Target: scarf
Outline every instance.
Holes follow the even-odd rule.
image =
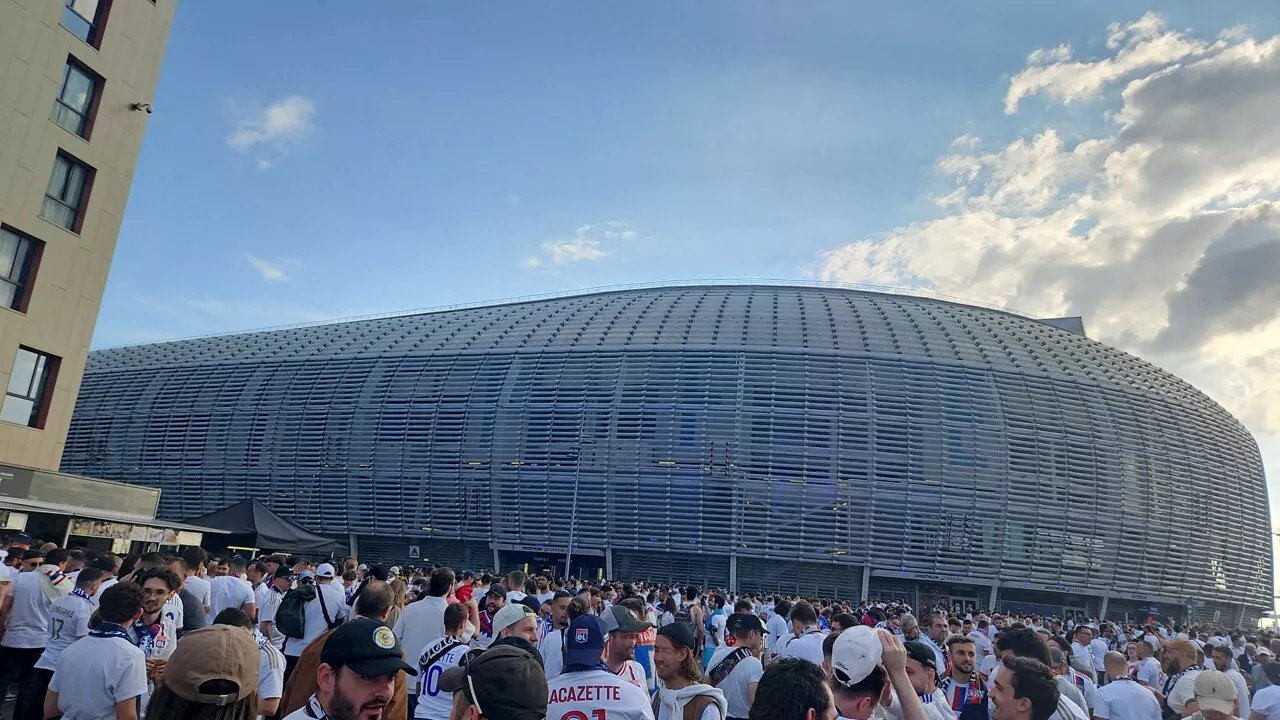
[[[70,595],[77,596],[82,598],[92,604],[93,602],[92,597],[82,589],[78,587],[76,587],[71,590]]]
[[[602,661],[593,665],[583,664],[569,664],[565,666],[563,672],[567,673],[572,672],[585,672],[598,670],[608,672],[612,674],[612,672],[605,663]]]
[[[126,629],[119,624],[106,621],[100,621],[97,626],[87,634],[92,637],[107,638],[115,637],[123,639],[131,644],[133,644],[131,639]]]
[[[321,706],[316,694],[312,694],[307,701],[307,714],[311,717],[317,720],[327,720],[328,716]]]
[[[1172,675],[1165,682],[1161,693],[1167,697],[1171,691],[1182,677],[1195,668],[1188,668]]]
[[[132,628],[137,639],[135,644],[143,653],[145,657],[150,658],[156,647],[156,642],[163,629],[161,623],[151,624],[146,624],[139,620],[133,624]]]
[[[41,588],[47,598],[52,602],[65,596],[75,588],[75,581],[63,573],[57,565],[46,564],[39,567],[38,571],[41,575]]]

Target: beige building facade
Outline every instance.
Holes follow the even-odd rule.
[[[177,0],[0,0],[0,385],[6,389],[0,408],[0,463],[49,470],[58,468],[141,146]]]

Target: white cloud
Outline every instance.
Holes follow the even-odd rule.
[[[313,101],[307,98],[295,95],[271,104],[260,112],[239,121],[227,139],[229,146],[237,151],[254,155],[256,159],[256,167],[261,171],[273,166],[275,159],[286,153],[290,147],[312,131],[315,108]]]
[[[599,260],[612,253],[611,247],[621,242],[633,240],[636,235],[625,222],[611,221],[603,223],[585,225],[578,227],[572,237],[548,241],[541,244],[539,253],[525,258],[521,263],[522,268],[529,270],[540,269],[547,265],[562,266],[573,263]]]
[[[288,280],[288,269],[300,267],[301,263],[297,260],[287,259],[279,259],[271,261],[260,258],[253,254],[246,252],[245,256],[248,262],[260,275],[264,281],[273,282],[284,282]]]
[[[1092,337],[1139,354],[1187,378],[1241,418],[1260,438],[1261,447],[1280,447],[1280,140],[1280,36],[1259,40],[1234,27],[1211,42],[1166,29],[1159,15],[1148,15],[1133,24],[1112,27],[1111,56],[1087,63],[1074,62],[1065,46],[1032,54],[1029,67],[1011,80],[1007,110],[1016,110],[1019,98],[1038,92],[1063,103],[1104,93],[1117,110],[1098,136],[1082,138],[1068,126],[1048,126],[1032,136],[993,145],[965,135],[957,139],[935,165],[946,186],[933,194],[941,215],[836,248],[823,256],[821,274],[826,279],[919,287],[1050,316],[1082,314]]]
[[[1005,111],[1010,114],[1016,112],[1020,99],[1042,92],[1057,100],[1068,102],[1091,98],[1103,88],[1137,72],[1166,66],[1175,61],[1204,53],[1211,47],[1210,43],[1168,30],[1162,17],[1158,13],[1150,12],[1126,27],[1116,23],[1109,28],[1108,48],[1119,51],[1113,56],[1094,61],[1073,61],[1071,45],[1064,44],[1051,50],[1039,49],[1029,55],[1026,68],[1013,77],[1007,93]]]

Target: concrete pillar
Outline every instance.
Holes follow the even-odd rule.
[[[729,560],[729,592],[735,594],[737,593],[738,583],[738,573],[737,558],[736,554],[731,554]]]
[[[863,569],[861,585],[861,591],[860,595],[857,599],[860,601],[865,600],[869,600],[869,586],[871,575],[871,567],[868,565],[864,565]]]
[[[1245,611],[1245,605],[1238,604],[1233,615],[1233,621],[1230,627],[1240,627],[1243,623],[1243,618]]]
[[[1098,616],[1100,620],[1105,620],[1108,607],[1109,600],[1109,596],[1104,594],[1101,598],[1101,602]]]
[[[494,574],[500,573],[500,551],[495,547],[492,552],[493,552],[493,570]]]
[[[613,562],[611,547],[606,546],[605,552],[606,558],[606,579],[610,580],[614,579]]]
[[[996,609],[996,605],[998,597],[998,585],[992,585],[990,589],[989,600],[987,610],[989,612],[994,612]]]

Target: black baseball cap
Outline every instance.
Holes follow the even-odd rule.
[[[753,614],[745,613],[739,613],[728,616],[726,623],[726,631],[732,633],[740,630],[747,631],[756,631],[765,632],[765,626],[759,617]]]
[[[294,578],[294,574],[290,568],[282,564],[272,576],[273,580],[286,580]]]
[[[675,644],[686,648],[693,649],[696,647],[696,633],[692,625],[682,622],[674,622],[660,628],[657,632],[657,636],[665,637]]]
[[[346,666],[363,677],[371,678],[389,675],[401,670],[417,676],[418,670],[404,661],[401,645],[390,628],[374,619],[362,618],[344,624],[334,631],[325,642],[321,654],[321,662],[335,667]]]
[[[542,720],[546,716],[549,692],[543,664],[529,650],[509,644],[496,644],[481,653],[475,654],[468,653],[461,664],[442,673],[439,678],[438,690],[450,693],[464,690],[480,714],[492,720]]]
[[[932,650],[924,644],[918,641],[908,641],[903,643],[906,649],[908,658],[916,660],[925,666],[933,669],[937,672],[937,663],[936,656]]]

